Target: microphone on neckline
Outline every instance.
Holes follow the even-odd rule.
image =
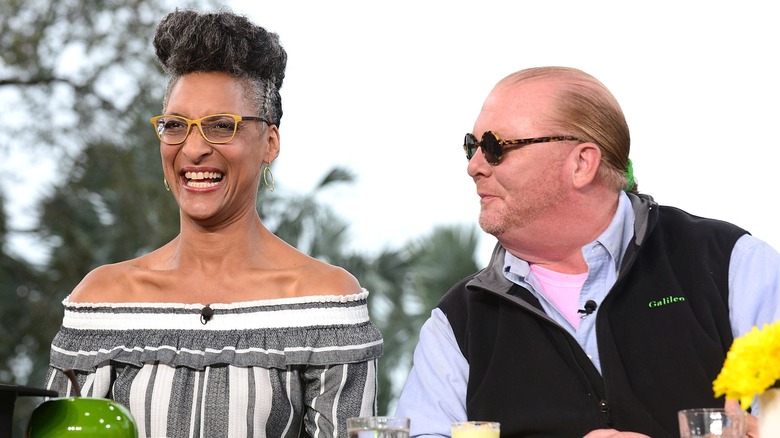
[[[213,309],[208,306],[210,305],[207,305],[201,309],[200,314],[200,320],[203,325],[204,325],[209,321],[210,321],[214,314],[214,313]]]
[[[597,308],[597,303],[593,300],[587,300],[584,305],[584,309],[580,309],[576,311],[581,314],[581,318],[585,318],[588,315],[592,314]]]

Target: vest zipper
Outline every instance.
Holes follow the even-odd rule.
[[[599,404],[599,409],[604,416],[605,423],[610,427],[612,426],[610,419],[608,402],[603,399],[599,401],[598,406]]]

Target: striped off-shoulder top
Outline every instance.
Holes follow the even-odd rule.
[[[111,398],[127,406],[135,418],[141,437],[346,437],[345,418],[376,414],[376,363],[382,351],[382,335],[369,319],[367,304],[368,291],[345,296],[313,296],[223,304],[205,305],[145,303],[74,303],[65,298],[63,324],[52,343],[50,368],[46,386],[64,396],[74,394],[70,382],[62,370],[75,370],[83,396]]]

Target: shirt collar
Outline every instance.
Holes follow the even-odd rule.
[[[583,246],[582,251],[587,262],[587,255],[597,246],[603,247],[610,255],[615,265],[615,272],[621,265],[623,256],[633,235],[634,213],[629,199],[625,192],[620,191],[617,209],[612,221],[602,234],[595,240]],[[506,251],[504,258],[504,266],[503,271],[506,275],[511,273],[524,279],[530,274],[530,266],[528,262],[517,257]]]

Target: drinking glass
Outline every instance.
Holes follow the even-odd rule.
[[[347,430],[349,438],[409,438],[409,433],[410,419],[403,417],[392,417],[379,416],[375,417],[360,417],[347,419]]]
[[[746,433],[746,419],[744,411],[726,411],[725,409],[713,408],[702,408],[698,409],[692,409],[682,410],[678,412],[678,418],[681,438],[691,438],[702,437],[713,438],[717,437],[726,438],[744,438]]]
[[[499,438],[500,434],[500,423],[496,422],[482,421],[468,421],[466,422],[457,422],[452,424],[451,429],[451,434],[452,438]]]

